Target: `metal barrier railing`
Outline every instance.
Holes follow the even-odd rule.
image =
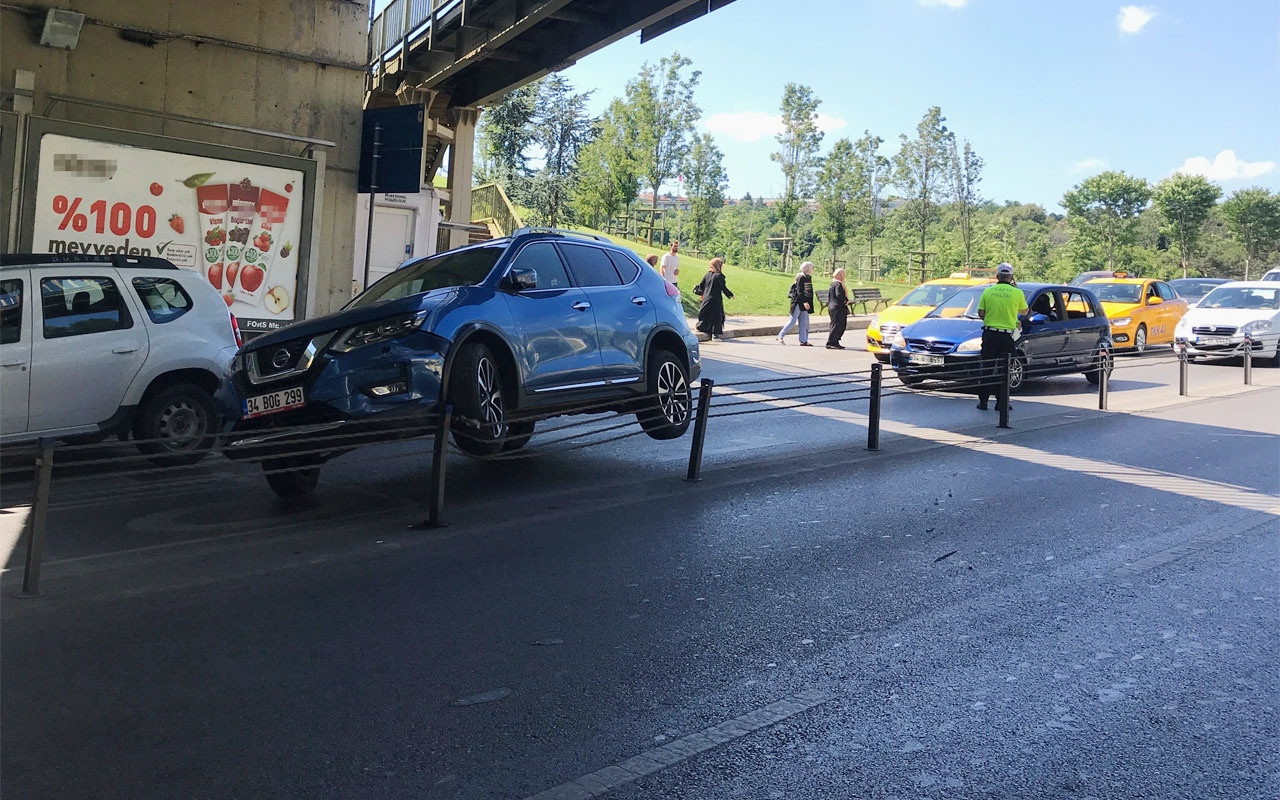
[[[189,455],[224,453],[235,449],[245,462],[259,464],[266,475],[294,473],[371,445],[433,437],[431,490],[428,496],[428,519],[416,527],[443,526],[447,454],[466,451],[456,443],[491,423],[459,416],[449,405],[388,424],[276,427],[259,433],[290,434],[287,452],[276,450],[265,440],[257,454],[241,440],[254,434],[216,435],[208,448],[187,450]],[[936,388],[928,384],[886,384],[885,368],[876,362],[869,370],[785,376],[738,382],[718,390],[711,379],[702,379],[695,393],[691,386],[688,409],[692,434],[685,481],[699,481],[710,419],[867,401],[867,451],[879,451],[883,399],[896,395],[929,395]],[[196,463],[157,467],[154,456],[136,453],[103,453],[103,444],[67,444],[43,438],[30,452],[30,462],[16,467],[0,465],[0,482],[33,472],[34,497],[22,535],[28,540],[22,595],[38,595],[54,472],[55,450],[62,468],[72,471],[111,467],[113,477],[137,475],[163,476],[149,485],[174,485],[197,480]],[[555,419],[516,413],[505,418],[507,434],[494,456],[471,456],[493,461],[535,458],[548,453],[569,452],[628,439],[643,433],[634,415],[641,407],[618,410],[618,401],[608,401],[578,410],[591,418]],[[947,371],[937,386],[951,393],[987,387],[997,399],[1000,428],[1008,428],[1011,358],[975,362]],[[1097,366],[1098,408],[1107,411],[1110,379],[1113,370],[1176,363],[1179,371],[1179,395],[1188,395],[1188,356],[1185,347],[1162,354],[1116,359],[1108,352],[1080,352],[1093,357]],[[1254,351],[1270,352],[1272,360],[1280,362],[1279,333],[1251,337],[1241,350],[1245,385],[1251,385]],[[539,448],[535,451],[521,449],[529,434],[510,430],[538,422]],[[345,463],[386,462],[388,454],[375,448]],[[1033,364],[1023,367],[1023,380],[1032,380],[1057,370],[1042,369]],[[15,447],[8,447],[5,457],[12,465]],[[131,440],[132,445],[164,442]]]
[[[492,220],[500,235],[505,236],[520,228],[525,227],[524,222],[499,183],[487,183],[472,189],[472,221]]]

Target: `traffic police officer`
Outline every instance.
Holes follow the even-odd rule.
[[[1013,267],[1007,263],[1001,263],[996,270],[997,283],[990,286],[981,295],[978,306],[978,316],[983,322],[980,360],[983,372],[977,390],[978,400],[977,409],[988,410],[988,398],[993,394],[997,394],[1006,355],[1014,352],[1016,348],[1015,334],[1019,325],[1019,318],[1028,311],[1025,295],[1013,282]]]

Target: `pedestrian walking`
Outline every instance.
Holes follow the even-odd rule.
[[[679,265],[679,240],[673,240],[670,245],[669,252],[663,255],[660,262],[660,270],[664,278],[673,284],[678,285]]]
[[[833,272],[832,279],[828,295],[828,304],[827,308],[831,323],[828,339],[826,345],[826,349],[844,349],[840,341],[847,327],[849,295],[844,282],[845,272],[844,268],[838,268]]]
[[[790,318],[778,334],[777,338],[779,343],[785,344],[785,336],[794,327],[798,327],[798,336],[801,346],[811,346],[809,342],[809,316],[813,309],[814,297],[812,282],[812,274],[814,266],[811,262],[805,261],[789,290],[790,306]]]
[[[717,257],[711,260],[708,271],[694,288],[692,292],[700,298],[697,329],[709,335],[714,342],[722,339],[726,315],[724,305],[724,298],[732,299],[734,295],[727,287],[723,273],[723,260]]]
[[[660,272],[659,263],[659,256],[656,254],[651,254],[645,259],[648,264],[656,269]]]
[[[979,383],[977,389],[978,409],[988,410],[988,397],[997,393],[1003,378],[1003,371],[1007,355],[1014,353],[1019,330],[1019,318],[1026,315],[1028,309],[1025,295],[1014,283],[1014,269],[1009,263],[1001,263],[997,269],[997,283],[990,286],[981,294],[978,306],[978,316],[983,322],[981,343]]]

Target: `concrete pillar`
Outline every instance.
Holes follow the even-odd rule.
[[[448,172],[448,188],[450,192],[449,221],[458,225],[469,225],[471,221],[474,154],[477,121],[479,110],[475,108],[458,108],[454,110],[457,120],[454,130],[454,138],[450,148]],[[468,231],[464,228],[451,228],[449,235],[450,249],[464,246],[469,242]]]

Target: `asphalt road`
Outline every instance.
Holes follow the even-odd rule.
[[[445,529],[423,529],[430,446],[413,441],[355,452],[328,465],[315,502],[284,506],[252,469],[211,459],[194,468],[157,474],[115,464],[60,468],[54,487],[41,597],[18,599],[23,550],[12,550],[0,610],[0,795],[27,798],[847,798],[1280,798],[1277,733],[1280,470],[1280,370],[1254,370],[1255,387],[1243,387],[1239,365],[1192,365],[1189,398],[1179,398],[1176,366],[1166,358],[1121,360],[1106,413],[1081,376],[1054,377],[1017,396],[1009,430],[957,392],[898,393],[888,381],[879,452],[866,451],[865,353],[782,347],[751,338],[703,348],[716,387],[700,483],[684,482],[690,441],[654,442],[602,419],[536,435],[524,458],[491,463],[450,457]],[[26,484],[4,485],[5,517],[20,517]]]

